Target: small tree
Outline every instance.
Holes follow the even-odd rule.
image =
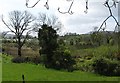
[[[45,55],[44,58],[44,63],[46,67],[51,67],[52,63],[52,59],[53,53],[56,49],[58,47],[57,40],[58,35],[57,34],[56,29],[55,31],[52,27],[45,24],[39,29],[38,36],[39,44],[41,48],[40,53],[40,54],[44,54]]]
[[[95,45],[100,46],[102,42],[102,33],[100,32],[94,32],[91,34],[91,38],[93,45]]]
[[[35,20],[35,17],[33,15],[26,11],[22,12],[18,11],[13,11],[9,13],[9,23],[8,23],[5,21],[4,20],[2,16],[2,20],[3,22],[10,31],[8,32],[11,32],[15,34],[16,38],[17,45],[18,51],[18,55],[21,56],[21,49],[25,42],[27,38],[30,33],[30,32],[32,29],[33,28],[29,25]],[[23,34],[25,34],[25,36],[23,39]]]
[[[59,49],[58,47],[57,49],[54,53],[53,58],[53,66],[54,68],[59,70],[62,69],[66,69],[70,72],[72,72],[74,70],[73,66],[75,63],[75,61],[72,57],[69,50],[64,46],[63,45],[59,45]]]
[[[40,53],[41,54],[43,55],[43,62],[46,68],[62,69],[67,69],[69,71],[73,71],[73,64],[75,64],[75,62],[72,58],[69,52],[69,51],[66,50],[63,45],[65,44],[60,45],[62,44],[58,44],[58,39],[57,41],[58,36],[56,30],[55,30],[50,26],[44,24],[39,30],[38,35],[39,44],[41,48]]]

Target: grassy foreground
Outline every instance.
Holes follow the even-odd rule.
[[[62,71],[58,71],[51,69],[47,69],[40,65],[24,64],[20,64],[6,63],[8,64],[4,64],[3,67],[3,81],[22,81],[22,74],[26,75],[25,76],[25,80],[28,81],[117,81],[118,79],[118,77],[105,77],[90,73],[83,72],[79,71],[75,71],[71,73],[71,72]]]
[[[3,63],[2,70],[3,68],[2,75],[2,80],[5,81],[22,81],[22,75],[23,73],[25,77],[25,81],[118,81],[120,78],[120,77],[109,77],[101,76],[91,73],[79,71],[69,72],[63,71],[59,71],[51,69],[46,69],[44,66],[40,65],[36,65],[27,63],[17,64],[10,62],[11,57],[2,55],[3,57]]]
[[[2,79],[2,56],[0,54],[0,83],[1,83]]]

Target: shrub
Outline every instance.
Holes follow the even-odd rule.
[[[70,51],[66,50],[61,50],[59,49],[55,51],[53,57],[53,63],[54,67],[53,65],[54,68],[59,70],[60,69],[66,69],[70,72],[72,72],[74,70],[73,65],[75,64],[75,60],[73,59],[70,53]]]
[[[16,57],[12,59],[12,62],[15,63],[22,63],[26,62],[25,57]]]
[[[28,62],[32,63],[37,64],[41,63],[40,57],[36,57],[38,56],[34,57],[16,57],[12,59],[12,62],[15,63],[28,63]]]
[[[42,63],[41,62],[40,57],[35,56],[37,57],[31,59],[33,60],[31,62],[35,63],[36,64]]]
[[[108,59],[103,57],[98,57],[100,58],[97,58],[94,60],[92,65],[93,67],[94,72],[102,75],[111,76],[116,76],[116,75],[120,76],[120,65],[118,61]]]
[[[117,65],[117,66],[114,71],[116,76],[120,76],[120,65]]]
[[[120,60],[120,52],[118,51],[114,53],[114,57],[118,60]]]
[[[92,72],[93,71],[92,66],[92,62],[93,64],[92,60],[84,60],[86,61],[77,63],[77,69],[82,70],[80,71]]]

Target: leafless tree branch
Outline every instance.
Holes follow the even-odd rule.
[[[28,8],[32,8],[36,6],[40,1],[41,0],[39,0],[34,4],[32,6],[28,6],[29,0],[26,0],[26,7]]]
[[[44,6],[44,8],[45,6],[48,11],[49,9],[48,1],[50,0],[47,0]]]
[[[105,7],[107,7],[109,11],[109,13],[110,15],[103,21],[98,30],[99,32],[101,30],[103,26],[106,22],[108,19],[112,17],[115,21],[116,22],[116,26],[114,27],[119,26],[120,26],[119,22],[118,21],[113,14],[111,8],[114,7],[116,7],[116,5],[118,2],[117,2],[114,0],[113,0],[113,4],[111,5],[109,4],[109,0],[106,0],[105,4],[104,2]],[[115,5],[115,6],[114,6],[114,5]]]
[[[15,31],[10,28],[8,24],[4,21],[3,16],[2,17],[2,21],[7,28],[12,32],[16,34]]]
[[[102,23],[100,26],[101,27],[97,30],[99,31],[103,28],[102,27],[111,16],[108,16]]]
[[[88,0],[86,0],[86,10],[84,11],[87,15],[88,9]]]
[[[26,7],[28,8],[32,8],[36,6],[36,5],[41,1],[39,0],[31,6],[28,6],[29,2],[29,0],[26,0]],[[45,6],[48,11],[49,9],[49,5],[48,4],[49,0],[47,0],[44,6],[44,8]]]
[[[120,24],[118,22],[118,21],[113,14],[112,9],[111,8],[115,7],[116,9],[116,7],[119,2],[118,0],[105,0],[104,6],[107,7],[110,15],[103,21],[98,30],[98,31],[103,30],[102,28],[105,23],[108,23],[106,21],[110,18],[112,17],[115,21],[118,27],[119,26],[120,26]],[[67,11],[66,12],[62,12],[60,9],[60,7],[58,7],[58,11],[63,14],[67,14],[67,13],[71,15],[73,14],[73,11],[71,10],[74,3],[74,0],[65,0],[68,1],[72,1]],[[88,1],[90,0],[85,0],[86,6],[86,10],[83,12],[87,13],[88,11],[88,7],[89,9],[88,5]],[[46,8],[49,9],[48,0],[47,1],[45,5]],[[40,0],[39,0],[31,7],[33,8]],[[26,6],[28,6],[28,4],[29,0],[26,0]]]
[[[31,30],[29,30],[26,34],[24,39],[22,43],[21,41],[21,48],[23,46],[27,39],[31,31],[33,31],[33,29]]]
[[[40,27],[45,24],[49,26],[52,26],[55,30],[59,31],[61,29],[62,25],[62,24],[57,17],[53,15],[49,16],[47,14],[43,13],[39,13],[38,19],[37,20],[35,24],[34,23],[34,28],[35,32],[38,32],[38,28],[42,28]]]
[[[74,2],[74,0],[71,2],[71,3],[69,8],[67,12],[62,12],[60,11],[60,7],[58,7],[58,11],[63,14],[66,14],[67,13],[71,15],[73,14],[73,11],[71,9]]]

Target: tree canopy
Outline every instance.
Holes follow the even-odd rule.
[[[45,58],[44,63],[46,67],[48,67],[52,65],[52,59],[53,53],[56,49],[58,47],[57,40],[58,35],[57,34],[56,30],[55,30],[50,26],[43,24],[45,25],[41,25],[43,26],[39,29],[38,36],[39,44],[41,48],[40,50],[40,54],[44,54],[45,56],[44,55]]]
[[[25,42],[28,36],[32,30],[32,27],[30,25],[35,19],[35,17],[30,13],[26,11],[23,12],[19,11],[13,11],[9,13],[9,18],[8,16],[9,22],[6,22],[2,16],[2,20],[3,22],[9,30],[7,33],[10,32],[14,33],[16,37],[16,39],[18,50],[18,55],[21,56],[21,49]],[[25,34],[25,36],[23,39],[23,34]]]

